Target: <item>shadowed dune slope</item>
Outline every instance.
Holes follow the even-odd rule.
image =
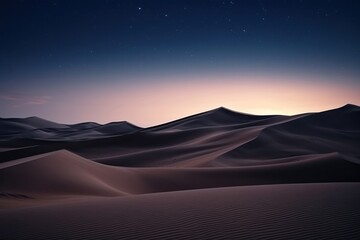
[[[97,152],[91,151],[87,148],[76,147],[71,150],[83,156],[105,164],[120,166],[144,166],[148,167],[155,166],[186,166],[190,167],[233,166],[268,164],[272,162],[281,162],[283,158],[338,152],[344,155],[358,159],[360,155],[360,123],[357,119],[360,112],[359,107],[352,105],[347,105],[340,108],[319,113],[306,114],[290,117],[265,117],[264,119],[251,121],[247,123],[242,123],[227,125],[214,125],[210,127],[184,129],[175,131],[174,128],[179,122],[175,122],[148,129],[133,136],[128,136],[127,140],[122,142],[123,138],[117,138],[120,146],[126,146],[120,151],[106,151],[115,142],[105,145],[98,142]],[[181,126],[189,126],[195,121],[204,120],[205,116],[211,115],[233,117],[239,117],[238,113],[229,112],[223,109],[208,112],[180,120]]]
[[[0,119],[0,147],[14,146],[18,147],[22,147],[34,145],[41,143],[42,145],[46,145],[59,142],[71,142],[76,141],[103,138],[111,136],[115,136],[132,133],[140,130],[141,128],[125,121],[119,122],[113,122],[103,125],[97,123],[89,122],[70,125],[60,124],[52,122],[36,117],[32,117],[28,118],[14,118]]]
[[[275,117],[282,117],[274,115],[264,116],[260,116],[242,113],[233,111],[223,107],[197,114],[167,123],[156,126],[146,129],[146,131],[162,131],[179,130],[195,128],[211,127],[215,126],[215,127],[231,125],[236,125],[249,123],[260,122],[260,123]]]
[[[176,121],[145,129],[141,129],[127,122],[119,122],[102,125],[91,123],[68,125],[69,129],[37,129],[11,135],[9,140],[0,141],[0,162],[3,162],[62,149],[66,149],[84,157],[108,165],[131,167],[204,167],[256,165],[279,161],[284,158],[338,152],[347,156],[359,159],[360,155],[360,140],[359,107],[354,105],[347,105],[337,109],[316,113],[303,114],[294,116],[257,116],[244,114],[221,108],[187,117]]]
[[[55,129],[64,129],[69,127],[65,124],[61,124],[49,121],[41,118],[35,117],[29,117],[27,118],[0,118],[0,125],[1,133],[4,132],[19,132],[30,129],[48,128]]]
[[[249,167],[215,168],[126,168],[108,166],[90,161],[67,151],[58,151],[56,152],[8,162],[0,165],[0,192],[8,194],[22,194],[34,199],[67,198],[77,196],[124,196],[130,194],[138,194],[218,187],[271,184],[292,183],[337,182],[360,182],[360,165],[351,161],[344,156],[335,153],[331,154],[316,155],[295,159],[288,159],[276,164]]]
[[[7,162],[0,165],[0,192],[9,193],[21,193],[35,198],[40,197],[65,196],[82,195],[105,196],[114,196],[127,195],[124,191],[128,192],[132,192],[133,188],[137,191],[141,187],[141,183],[138,183],[132,173],[124,169],[118,168],[117,169],[98,164],[67,151],[63,150],[55,152]]]
[[[265,160],[311,154],[320,154],[332,152],[337,152],[360,159],[360,107],[352,105],[347,105],[340,108],[319,113],[309,115],[286,122],[264,128],[258,136],[252,140],[227,153],[220,157],[220,161],[231,162],[235,159],[261,159]]]

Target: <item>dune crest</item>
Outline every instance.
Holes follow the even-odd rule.
[[[258,116],[236,112],[225,108],[218,108],[157,126],[143,129],[124,121],[111,123],[103,125],[91,122],[70,125],[58,124],[34,117],[23,119],[0,119],[0,225],[0,236],[6,239],[220,239],[360,239],[360,233],[357,226],[360,219],[359,196],[360,190],[360,106],[346,105],[339,108],[317,113],[308,113],[291,116]]]

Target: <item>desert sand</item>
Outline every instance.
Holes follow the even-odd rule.
[[[257,116],[220,108],[149,128],[141,128],[127,122],[116,122],[103,125],[90,122],[71,125],[61,124],[35,117],[25,118],[0,118],[0,239],[360,239],[360,148],[360,107],[350,104],[328,111],[287,116],[275,115]]]

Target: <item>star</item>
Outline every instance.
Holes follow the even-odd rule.
[[[166,17],[168,17],[168,14],[163,15]]]
[[[241,30],[245,33],[246,33],[246,29]]]
[[[141,11],[143,9],[140,7],[138,7],[138,10]]]

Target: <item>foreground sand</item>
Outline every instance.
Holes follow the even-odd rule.
[[[341,108],[319,113],[303,114],[295,116],[255,116],[238,113],[222,108],[199,114],[151,128],[142,129],[125,122],[102,125],[91,123],[72,125],[59,124],[36,118],[22,119],[0,119],[0,239],[360,239],[360,204],[360,107],[348,105]]]
[[[358,205],[360,200],[360,183],[324,183],[322,184],[301,184],[219,188],[151,194],[123,197],[106,198],[69,202],[25,208],[0,210],[1,234],[3,239],[360,239],[360,229],[358,225],[360,219],[360,209]]]

